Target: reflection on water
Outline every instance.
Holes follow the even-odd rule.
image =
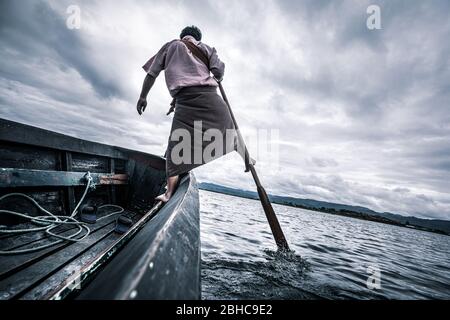
[[[417,299],[450,298],[450,237],[416,230],[278,205],[274,207],[293,252],[287,254],[277,252],[266,218],[259,202],[200,190],[202,251],[202,299],[396,299]],[[382,287],[372,286],[375,282]]]

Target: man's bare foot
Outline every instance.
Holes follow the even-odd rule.
[[[156,200],[161,201],[165,203],[169,201],[171,197],[171,194],[167,192],[165,193],[160,195],[155,198]]]

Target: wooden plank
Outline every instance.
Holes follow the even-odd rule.
[[[63,151],[67,151],[100,156],[124,160],[132,159],[137,162],[154,168],[158,170],[165,170],[165,161],[162,157],[142,152],[114,146],[93,142],[72,137],[58,133],[4,119],[0,119],[0,142],[4,142],[38,147],[43,148],[55,149]]]
[[[49,238],[45,232],[29,232],[31,233],[17,234],[8,234],[8,237],[1,238],[0,245],[0,250],[3,251],[13,250],[22,248],[26,246],[34,245],[38,246],[37,242],[46,240]],[[73,230],[78,229],[76,226],[70,225],[60,225],[52,231],[55,234],[59,235],[64,232],[68,232],[70,234]],[[109,210],[101,209],[98,214],[98,219],[100,219],[104,216],[108,215],[108,214],[113,211]],[[36,225],[29,223],[20,226],[20,228],[24,228],[35,227]],[[45,244],[41,242],[40,244]]]
[[[74,260],[68,263],[44,280],[37,283],[32,288],[28,288],[16,296],[15,299],[34,300],[43,299],[50,294],[59,286],[63,284],[77,272],[94,259],[109,246],[115,242],[120,235],[115,233],[109,233],[108,236],[99,241]]]
[[[2,256],[0,266],[0,280],[4,279],[21,270],[41,259],[54,253],[69,245],[69,242],[63,242],[42,250],[36,252],[26,253],[20,255]]]
[[[116,190],[114,185],[113,185],[109,187],[109,203],[116,203]],[[113,159],[109,159],[109,170],[110,174],[115,174],[115,160]]]
[[[85,239],[79,242],[74,243],[62,250],[35,263],[31,266],[17,273],[13,274],[0,282],[0,299],[12,299],[28,288],[29,288],[46,278],[78,256],[84,253],[96,244],[104,239],[108,236],[113,233],[115,224],[114,222],[115,218],[110,216],[109,223],[94,231]]]
[[[91,248],[69,263],[66,264],[56,272],[33,288],[29,290],[23,295],[18,298],[21,299],[32,300],[41,299],[50,296],[57,288],[69,283],[68,279],[74,276],[82,270],[86,270],[88,266],[110,247],[114,245],[122,236],[114,233],[105,238],[100,242],[98,242]],[[124,214],[133,218],[132,221],[137,223],[139,216],[129,211],[125,211]]]
[[[74,208],[75,210],[76,202],[74,194],[74,187],[70,186],[66,188],[65,192],[66,200],[66,204],[68,209],[68,213],[69,215],[73,212]],[[65,171],[72,171],[72,153],[70,152],[65,151],[63,154],[63,164],[62,169]]]
[[[76,153],[72,153],[72,171],[77,172],[85,172],[90,171],[88,172],[94,173],[109,172],[109,160],[112,158]]]
[[[53,171],[41,170],[33,170],[10,168],[0,168],[0,187],[31,187],[54,186],[81,186],[86,185],[86,173],[82,172]],[[128,175],[124,174],[96,173],[90,173],[93,179],[93,183],[103,185],[128,184]]]
[[[74,290],[73,283],[76,283],[83,287],[98,273],[100,268],[105,265],[105,263],[113,258],[125,244],[132,240],[135,235],[153,218],[164,205],[164,203],[160,201],[136,222],[133,225],[128,232],[121,236],[116,242],[112,244],[81,270],[64,284],[45,298],[56,300],[60,300],[65,298],[71,294]]]
[[[99,179],[99,184],[106,185],[124,185],[128,184],[128,175],[124,174],[100,174],[98,175]]]
[[[0,195],[5,195],[9,193],[18,192],[25,194],[33,199],[47,210],[53,213],[59,214],[64,211],[64,199],[61,194],[59,188],[49,187],[43,188],[21,188],[17,189],[9,188],[0,188]],[[41,215],[42,213],[32,202],[22,197],[15,196],[13,197],[7,197],[0,201],[0,209],[26,213],[31,216]],[[29,222],[25,219],[7,214],[0,214],[0,224],[3,225],[10,226]],[[5,234],[0,234],[0,239],[4,239]]]
[[[18,249],[35,244],[48,238],[45,232],[28,232],[30,233],[16,234],[7,234],[10,236],[4,239],[1,239],[0,244],[0,250],[3,251],[17,250]],[[53,230],[52,232],[59,235],[65,232],[69,234],[74,230],[78,228],[72,225],[61,225]],[[21,228],[26,228],[37,227],[33,224],[29,223],[21,226]]]
[[[31,146],[27,146],[5,142],[0,142],[0,167],[6,168],[11,167],[23,169],[50,170],[57,170],[58,164],[58,152],[54,150]]]
[[[55,149],[103,156],[124,159],[129,159],[125,151],[119,148],[104,144],[83,140],[32,126],[22,124],[4,119],[0,119],[0,140],[5,141]]]
[[[63,248],[72,244],[71,242],[64,242],[42,250],[34,252],[26,253],[18,255],[2,256],[0,260],[0,279],[3,279],[11,275],[50,255],[55,253]],[[98,229],[111,222],[109,219],[115,220],[117,217],[115,215],[108,218],[101,220],[94,225],[89,226],[92,232],[94,232]],[[42,245],[47,243],[52,240],[46,238],[41,241],[34,244],[36,246]]]

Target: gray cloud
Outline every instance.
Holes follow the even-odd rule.
[[[60,69],[74,68],[84,79],[90,83],[99,95],[107,97],[122,95],[121,89],[115,80],[110,78],[103,70],[99,70],[90,58],[88,49],[78,33],[65,28],[65,18],[57,13],[47,2],[26,0],[21,2],[13,1],[3,1],[0,8],[0,25],[2,44],[15,49],[14,53],[19,55],[22,59],[30,61],[41,61],[45,59],[54,59]],[[38,85],[38,79],[33,78],[32,74],[15,69],[15,64],[3,63],[2,70],[9,78],[33,85]]]

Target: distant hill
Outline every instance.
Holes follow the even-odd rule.
[[[450,235],[450,221],[430,219],[423,219],[411,216],[404,216],[387,212],[377,212],[365,207],[348,205],[314,200],[273,195],[268,195],[272,203],[290,206],[311,210],[341,215],[378,222],[391,224],[449,235]],[[257,200],[259,199],[257,192],[227,187],[211,183],[199,182],[199,188],[203,190]]]

